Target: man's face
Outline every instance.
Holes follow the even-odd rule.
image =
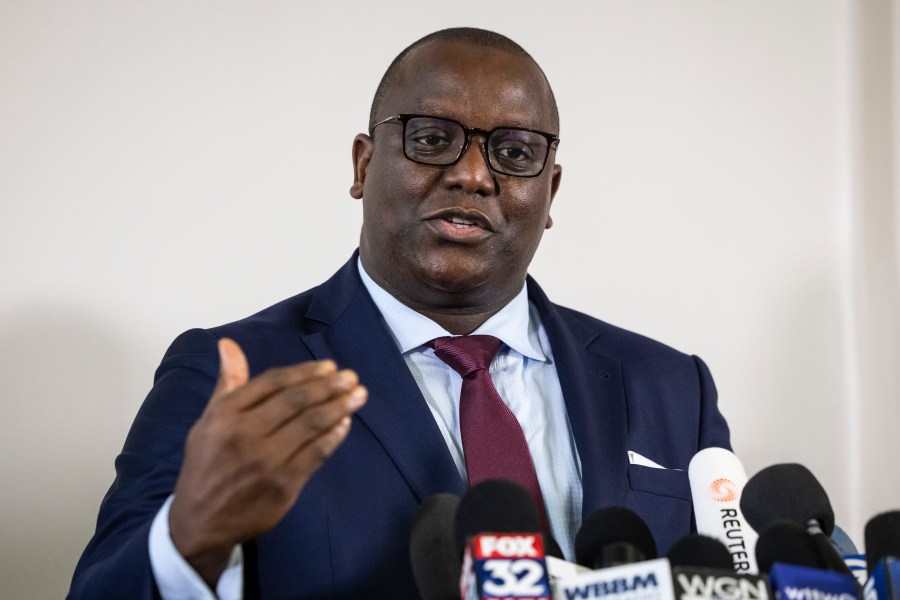
[[[377,126],[373,139],[361,134],[354,142],[355,181],[350,194],[363,200],[363,224],[360,243],[361,258],[366,271],[382,286],[412,308],[455,309],[499,308],[521,290],[528,267],[545,229],[550,227],[549,209],[560,179],[561,168],[555,164],[555,149],[551,149],[544,169],[538,177],[522,178],[491,171],[482,152],[482,136],[474,134],[461,158],[451,166],[426,165],[410,161],[403,154],[403,125],[392,122]],[[408,113],[450,118],[470,127],[489,131],[503,125],[557,133],[552,120],[550,91],[538,67],[522,56],[460,42],[430,42],[410,52],[402,65],[396,84],[384,99],[381,118]]]

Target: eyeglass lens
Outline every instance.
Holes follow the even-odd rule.
[[[435,165],[450,165],[458,160],[466,143],[466,132],[462,126],[456,122],[430,117],[412,117],[407,120],[405,128],[404,149],[406,156],[413,161]],[[486,147],[489,162],[491,167],[498,172],[517,176],[533,176],[541,171],[547,157],[548,149],[548,140],[540,134],[526,130],[511,128],[501,128],[493,130],[487,140]]]

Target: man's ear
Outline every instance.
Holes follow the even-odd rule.
[[[354,138],[352,148],[352,156],[354,175],[354,179],[350,189],[350,196],[356,199],[361,199],[363,196],[363,191],[366,173],[374,148],[374,143],[371,137],[365,134],[361,133]]]
[[[561,179],[562,169],[561,165],[555,164],[553,168],[553,171],[551,179],[550,198],[551,205],[560,185]],[[548,229],[552,227],[553,223],[552,217],[548,214],[545,229]]]

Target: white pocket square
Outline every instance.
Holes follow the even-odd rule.
[[[629,464],[639,465],[648,467],[662,469],[666,469],[663,466],[636,452],[630,450],[626,453],[628,454]]]

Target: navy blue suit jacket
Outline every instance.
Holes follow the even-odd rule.
[[[156,374],[155,384],[139,412],[116,463],[117,476],[101,506],[96,533],[82,556],[73,579],[70,598],[154,598],[157,594],[148,558],[148,532],[153,517],[173,489],[181,465],[186,435],[210,396],[218,372],[217,338],[228,336],[238,342],[247,355],[252,375],[269,368],[315,359],[333,358],[339,366],[353,368],[369,391],[369,402],[354,418],[349,437],[311,479],[293,508],[275,528],[244,547],[246,587],[266,598],[417,598],[407,553],[411,521],[420,502],[439,492],[463,494],[466,489],[425,401],[358,274],[355,255],[329,281],[239,322],[208,330],[191,330],[179,336],[168,350]],[[692,509],[686,468],[694,453],[707,446],[729,447],[729,430],[716,405],[716,391],[704,362],[649,339],[551,303],[535,282],[528,278],[529,300],[539,309],[551,346],[582,467],[585,516],[603,505],[631,507],[648,522],[662,552],[692,529]],[[664,465],[666,470],[628,464],[629,449]]]

